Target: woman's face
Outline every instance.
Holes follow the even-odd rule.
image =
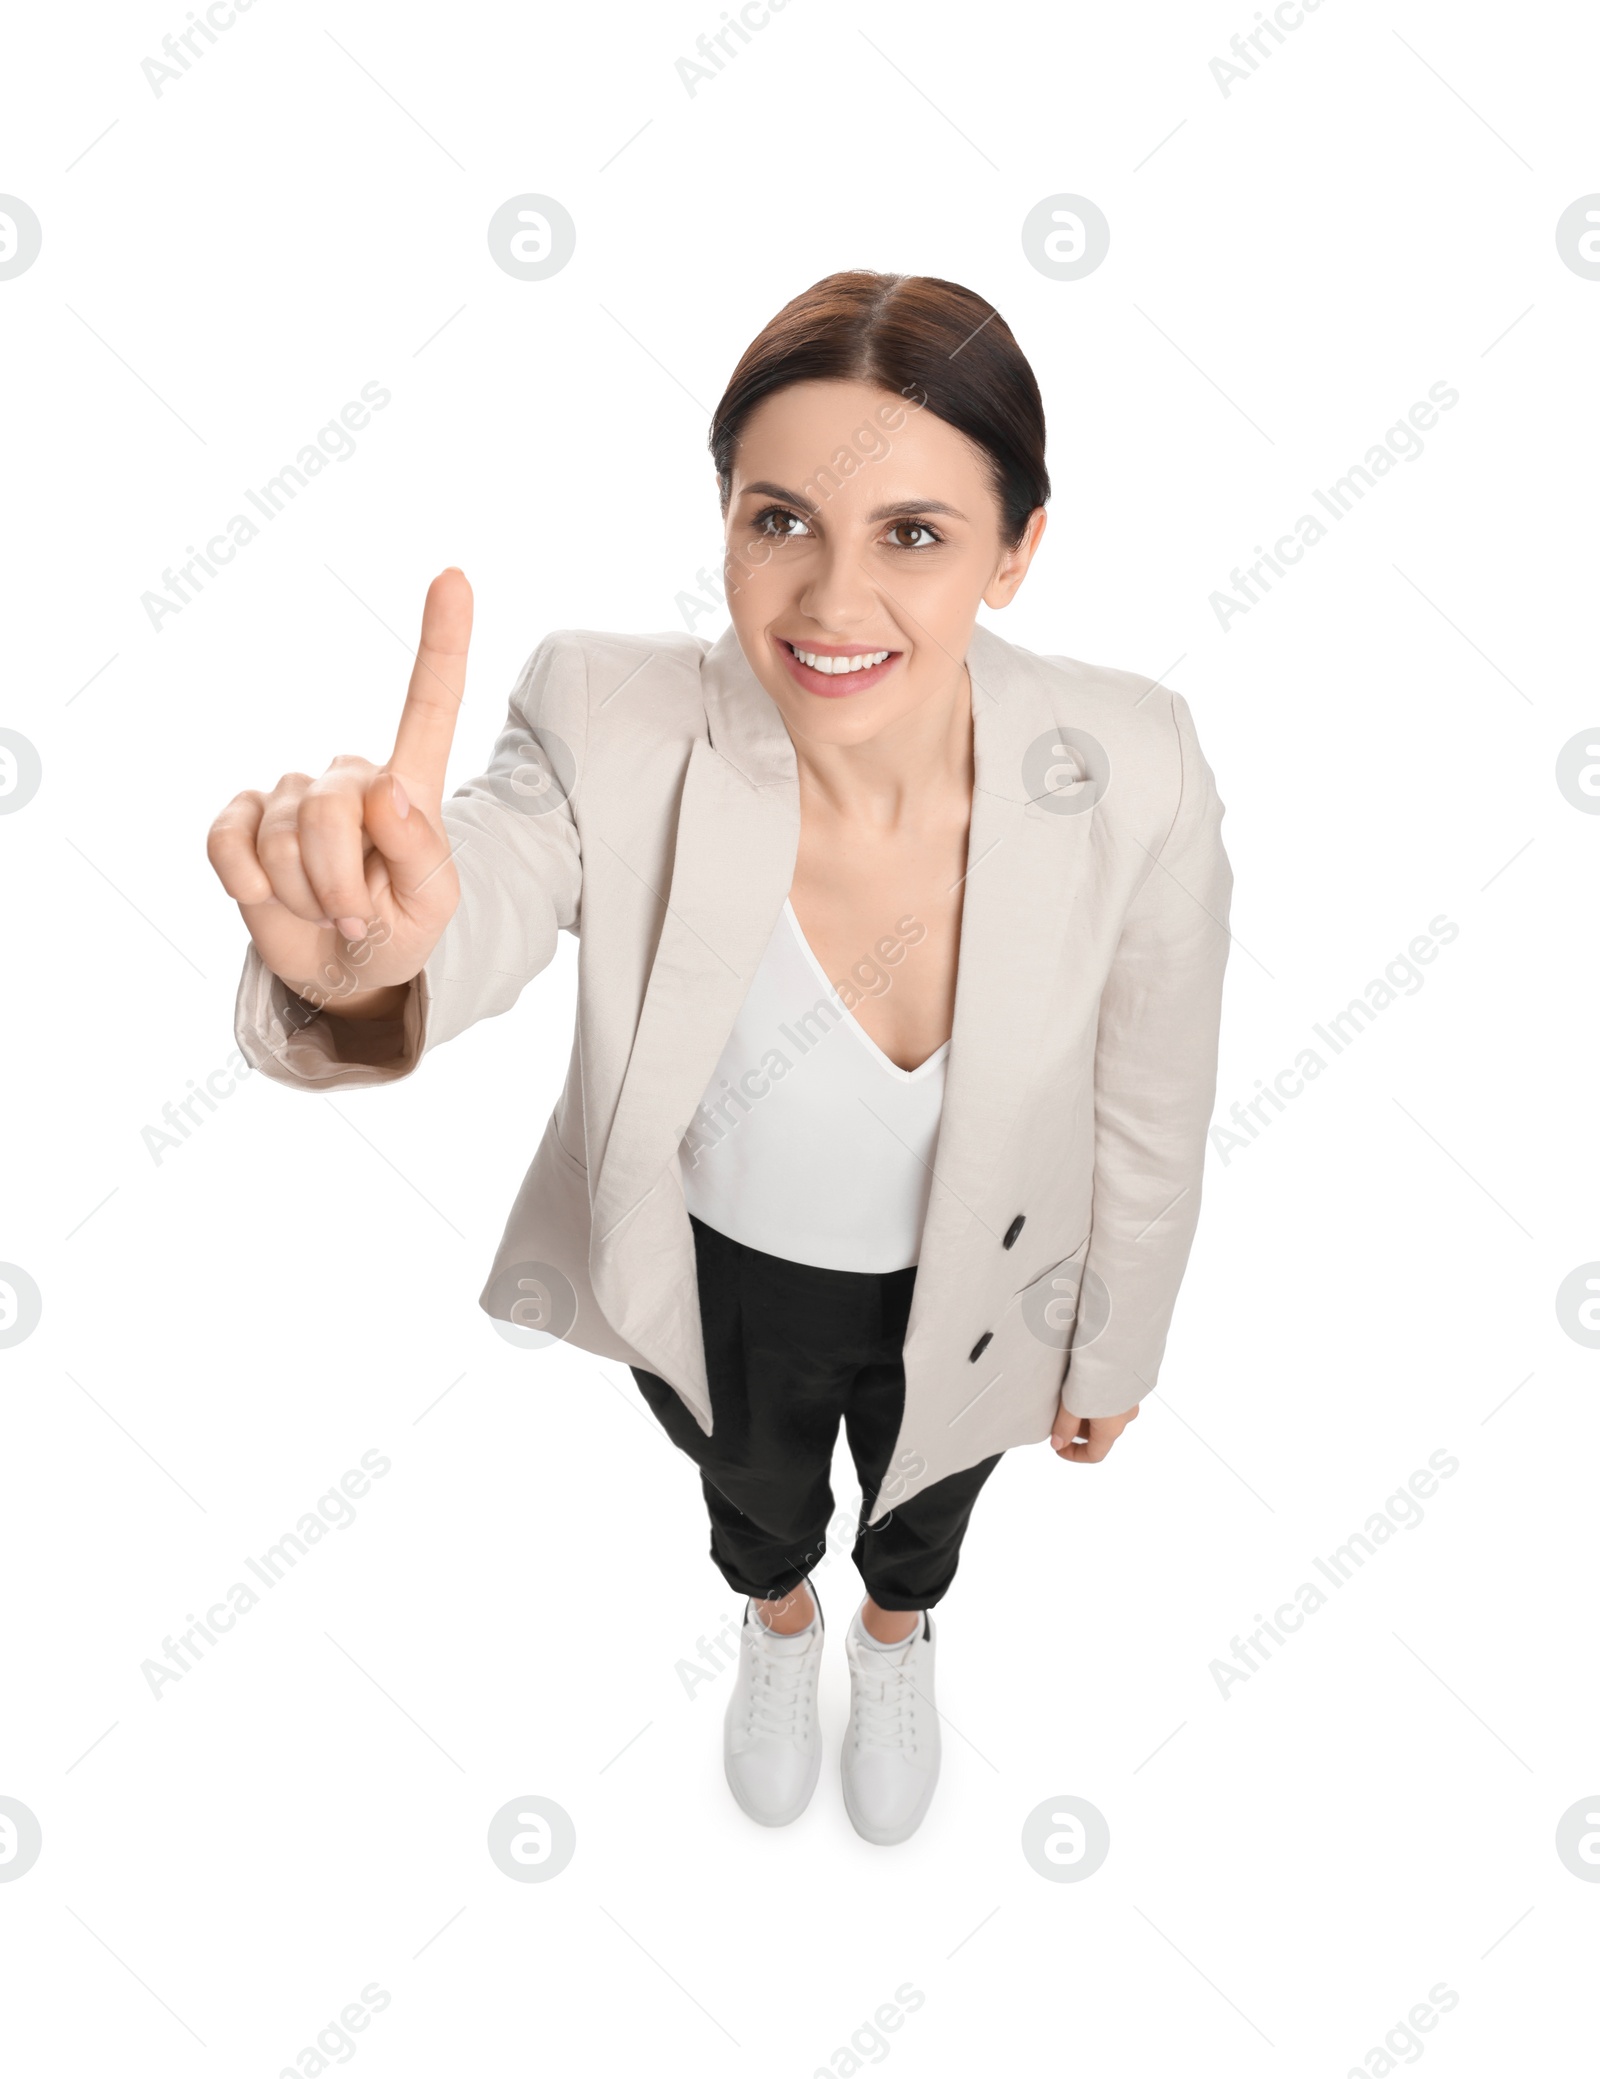
[[[744,655],[794,733],[834,745],[861,743],[932,698],[958,688],[978,605],[1005,606],[1019,587],[1044,527],[1045,511],[1037,509],[1018,548],[1006,546],[987,457],[918,400],[855,381],[809,381],[773,393],[751,412],[736,449],[726,524],[726,576],[731,617]]]

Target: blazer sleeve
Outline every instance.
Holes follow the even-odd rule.
[[[1090,1417],[1125,1412],[1155,1387],[1173,1310],[1198,1221],[1207,1134],[1215,1097],[1222,986],[1228,950],[1232,875],[1219,832],[1224,809],[1184,699],[1174,694],[1172,704],[1181,778],[1177,810],[1126,915],[1100,1005],[1095,1056],[1095,1151],[1091,1230],[1073,1343],[1061,1394],[1063,1411]]]
[[[267,969],[253,944],[247,949],[235,1011],[235,1035],[246,1060],[270,1080],[305,1089],[327,1090],[395,1080],[414,1071],[424,1053],[480,1020],[509,1010],[527,982],[551,962],[558,930],[580,931],[582,879],[581,849],[573,799],[587,741],[587,669],[580,640],[553,634],[529,658],[510,696],[507,716],[486,770],[445,799],[441,812],[460,883],[458,906],[422,971],[412,981],[400,1016],[380,1026],[343,1020],[316,1010]]]

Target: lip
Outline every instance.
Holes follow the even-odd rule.
[[[881,664],[838,675],[822,673],[802,663],[786,639],[773,638],[780,659],[791,678],[806,691],[824,698],[836,699],[849,697],[878,683],[892,671],[902,659],[904,653],[894,648]],[[885,645],[837,645],[807,643],[806,648],[815,654],[834,656],[855,654]]]

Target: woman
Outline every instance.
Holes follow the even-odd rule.
[[[842,1419],[864,1494],[854,1558],[868,1590],[846,1638],[853,1702],[840,1770],[850,1820],[869,1842],[901,1842],[922,1822],[939,1772],[932,1610],[950,1586],[975,1498],[1007,1448],[1044,1439],[1068,1462],[1100,1461],[1152,1389],[1195,1226],[1215,1067],[1231,876],[1218,834],[1222,808],[1183,699],[1139,677],[1014,648],[975,622],[1016,595],[1041,541],[1049,489],[1039,388],[1005,322],[970,291],[936,279],[844,272],[795,298],[746,350],[712,421],[732,628],[719,640],[559,632],[525,666],[487,772],[443,799],[470,633],[472,596],[459,570],[434,580],[393,754],[381,767],[357,757],[234,799],[211,830],[210,858],[251,932],[235,1028],[245,1054],[268,1078],[315,1090],[398,1078],[467,1024],[507,1010],[568,929],[580,938],[578,1023],[570,1075],[513,1210],[481,1304],[496,1318],[628,1364],[651,1411],[701,1471],[715,1564],[747,1601],[723,1747],[729,1787],[753,1820],[784,1825],[805,1809],[821,1766],[816,1700],[824,1621],[810,1582],[832,1506],[828,1466]]]

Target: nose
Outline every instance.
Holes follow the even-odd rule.
[[[850,543],[836,539],[822,545],[820,556],[812,565],[798,602],[801,610],[815,624],[825,640],[828,633],[845,635],[877,614],[878,604],[871,584],[861,564],[859,553]]]

